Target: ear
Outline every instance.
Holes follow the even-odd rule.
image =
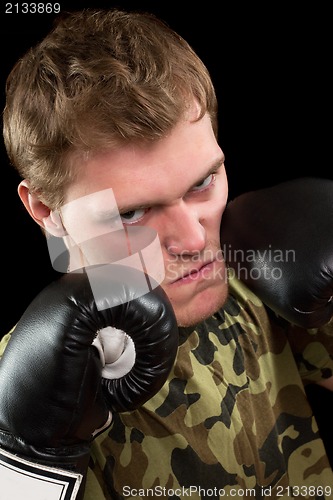
[[[30,191],[27,179],[20,182],[18,189],[18,194],[27,211],[36,223],[40,226],[48,233],[57,237],[62,237],[68,235],[63,225],[60,215],[58,211],[52,211],[40,200],[36,194]]]

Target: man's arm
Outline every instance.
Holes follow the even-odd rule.
[[[286,320],[286,329],[297,360],[307,378],[307,370],[311,380],[333,391],[333,298],[333,180],[310,178],[301,178],[285,182],[272,187],[261,189],[240,195],[229,203],[223,216],[221,228],[221,243],[227,262],[231,269],[277,316]]]
[[[82,499],[92,440],[111,424],[112,412],[135,409],[149,399],[164,383],[172,367],[178,346],[178,330],[173,310],[163,290],[158,287],[149,293],[136,297],[135,275],[129,286],[107,276],[107,283],[100,283],[102,291],[106,286],[112,294],[101,298],[102,304],[94,299],[86,272],[65,275],[44,289],[29,306],[16,326],[0,361],[0,464],[1,490],[9,498],[27,498],[26,491],[36,500]]]

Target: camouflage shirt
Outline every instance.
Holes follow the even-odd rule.
[[[178,353],[174,368],[162,390],[137,411],[114,415],[112,427],[96,439],[92,449],[95,465],[92,470],[102,486],[105,499],[189,498],[194,499],[233,497],[238,498],[333,498],[333,472],[328,462],[315,420],[306,398],[300,371],[305,380],[314,380],[332,375],[333,361],[326,344],[332,349],[333,327],[329,326],[325,332],[307,331],[274,320],[258,298],[234,278],[230,284],[229,298],[225,306],[212,317],[191,329],[181,329]],[[85,500],[97,500],[97,496],[89,495],[89,478]],[[295,339],[301,339],[303,357]],[[310,367],[309,377],[305,367]]]

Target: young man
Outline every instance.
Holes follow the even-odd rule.
[[[139,409],[114,415],[112,427],[97,437],[93,443],[85,493],[85,500],[156,497],[175,498],[219,498],[223,496],[289,498],[293,496],[332,498],[333,475],[304,391],[299,373],[283,327],[269,318],[261,301],[234,277],[228,281],[220,240],[220,222],[228,199],[228,187],[224,165],[224,155],[217,141],[217,102],[212,82],[205,66],[185,41],[153,16],[119,11],[87,11],[64,16],[52,32],[18,62],[8,78],[6,108],[4,114],[4,136],[9,157],[23,178],[17,191],[27,211],[48,236],[63,238],[70,251],[69,270],[103,262],[110,257],[107,245],[114,245],[114,239],[109,239],[115,218],[120,219],[125,233],[142,226],[154,230],[158,235],[164,266],[161,284],[175,311],[180,333],[178,353],[172,372],[160,391]],[[103,245],[88,244],[102,237]],[[319,366],[314,378],[321,378]],[[108,192],[114,201],[110,206]]]

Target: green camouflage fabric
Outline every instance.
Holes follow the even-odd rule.
[[[325,344],[332,346],[332,324],[327,328],[327,332],[307,331],[279,321],[267,312],[261,301],[234,277],[230,283],[230,297],[223,309],[193,329],[181,329],[179,350],[174,368],[162,390],[137,411],[114,415],[112,428],[97,438],[93,446],[94,470],[103,488],[106,499],[187,498],[196,499],[232,497],[237,498],[333,498],[333,472],[328,462],[315,420],[306,398],[299,367],[306,379],[306,368],[310,367],[310,380],[318,380],[332,373],[333,363]],[[297,334],[293,340],[293,351],[287,338],[293,338],[294,329]],[[296,348],[301,337],[301,348]],[[304,346],[304,357],[299,356]],[[84,500],[94,500],[87,496]]]
[[[280,320],[268,312],[259,299],[243,284],[234,277],[230,280],[230,294],[226,305],[212,317],[192,329],[180,329],[179,349],[174,367],[162,389],[142,407],[136,411],[113,415],[113,425],[93,441],[91,459],[84,500],[105,500],[161,498],[168,499],[272,498],[333,499],[333,476],[316,423],[304,392],[303,378],[306,383],[329,377],[333,372],[332,349],[333,323],[319,330],[305,330]]]
[[[315,382],[332,377],[333,373],[332,363],[333,355],[333,317],[330,322],[321,328],[311,329],[305,331],[301,328],[294,325],[288,325],[287,330],[287,334],[301,376],[304,384]]]

